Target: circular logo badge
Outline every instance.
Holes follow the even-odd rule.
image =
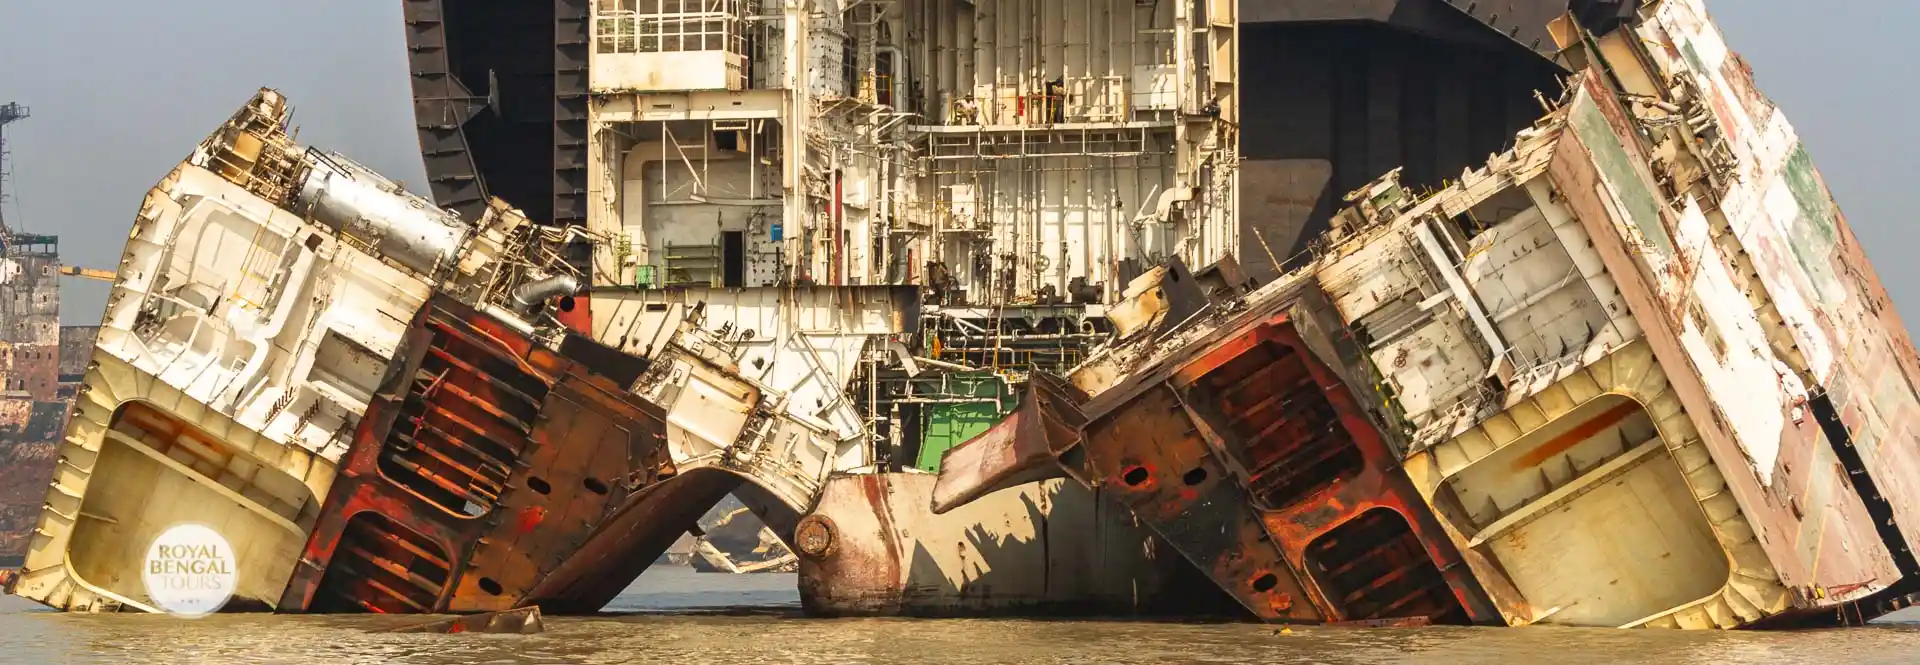
[[[147,551],[142,577],[148,596],[157,608],[176,616],[199,617],[216,612],[230,600],[236,588],[236,559],[232,547],[217,531],[199,524],[181,524],[168,529],[155,539]]]

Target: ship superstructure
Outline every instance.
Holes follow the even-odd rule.
[[[840,431],[851,451],[835,469],[847,473],[804,495],[806,511],[833,513],[844,496],[857,514],[923,504],[932,479],[883,476],[904,469],[932,470],[944,447],[928,446],[928,430],[947,430],[947,446],[1000,415],[1027,371],[1066,369],[1107,332],[1103,307],[1129,277],[1174,254],[1220,257],[1237,249],[1232,138],[1231,68],[1232,6],[1174,1],[1163,7],[1101,0],[1076,7],[1054,2],[830,2],[795,5],[753,1],[597,2],[589,8],[583,91],[583,182],[556,175],[555,218],[576,202],[585,227],[614,241],[594,254],[596,326],[613,314],[606,302],[627,290],[714,293],[725,289],[793,309],[859,285],[898,285],[925,294],[917,335],[887,344],[849,347],[823,360],[857,382],[838,400],[856,417]],[[1005,567],[1028,581],[1005,584],[982,605],[1090,605],[1075,597],[1109,597],[1143,566],[1149,587],[1159,583],[1151,558],[1114,558],[1063,595],[1032,586],[1053,563],[1027,553],[984,567],[992,552],[969,560],[965,525],[1015,524],[973,546],[993,551],[1036,518],[1026,503],[1009,495],[968,522],[944,526],[902,515],[898,528],[852,529],[854,514],[813,535],[815,545],[838,538],[836,569],[862,571],[807,590],[809,608],[832,613],[909,610],[885,592],[919,578],[938,580],[922,611],[937,612],[986,567]],[[1068,498],[1057,520],[1068,528],[1115,520],[1114,541],[1059,547],[1072,558],[1101,561],[1099,550],[1144,551],[1148,537],[1096,497]],[[938,552],[928,564],[867,556],[915,549]],[[756,510],[782,534],[794,534],[798,519]],[[885,499],[871,500],[853,485],[876,483]],[[1033,494],[1053,515],[1057,489]],[[781,330],[745,325],[782,346]],[[801,362],[790,351],[768,357],[773,364]]]

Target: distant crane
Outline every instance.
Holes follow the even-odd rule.
[[[6,143],[6,127],[12,123],[30,118],[30,109],[18,103],[0,104],[0,254],[12,244],[14,231],[5,221],[6,186],[10,177],[9,165],[10,161]],[[116,277],[116,273],[112,271],[69,266],[59,266],[59,274],[87,279],[112,282]]]
[[[5,205],[8,200],[5,188],[10,175],[8,166],[10,161],[6,141],[6,127],[12,123],[26,119],[31,116],[28,108],[17,103],[0,104],[0,247],[11,244],[12,229],[5,221]]]
[[[61,265],[58,272],[63,275],[85,279],[112,282],[117,278],[117,273],[109,270],[93,269],[67,265]]]

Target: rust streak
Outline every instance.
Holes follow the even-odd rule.
[[[1521,456],[1513,463],[1512,469],[1518,471],[1528,469],[1559,455],[1583,441],[1617,424],[1628,417],[1643,409],[1637,402],[1625,401],[1591,419],[1586,420]]]

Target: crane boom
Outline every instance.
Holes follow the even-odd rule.
[[[70,276],[110,282],[116,279],[118,273],[114,271],[63,265],[59,267],[60,274]]]

